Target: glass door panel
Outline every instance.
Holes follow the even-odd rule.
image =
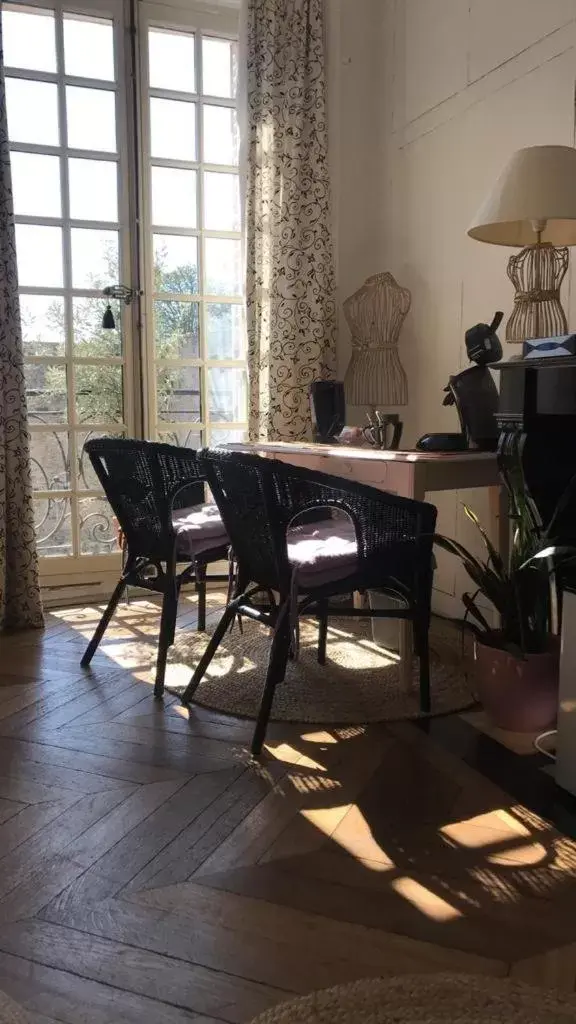
[[[236,11],[208,11],[205,5],[138,2],[135,34],[128,30],[131,7],[127,0],[9,0],[2,5],[7,105],[36,523],[42,580],[60,586],[112,583],[120,562],[113,516],[82,448],[89,438],[101,436],[145,436],[193,447],[243,438],[246,427],[246,375],[238,157]],[[117,284],[135,290],[136,305],[110,300],[115,329],[101,326],[106,304],[103,289]],[[138,83],[131,74],[134,58],[143,73]]]
[[[149,435],[196,447],[246,435],[247,401],[238,150],[238,123],[236,111],[237,49],[235,38],[224,38],[221,21],[191,12],[179,27],[163,19],[162,5],[142,6],[142,41],[147,40],[142,62],[142,133],[145,146],[145,279],[147,283],[147,303],[149,376],[147,428]]]
[[[42,575],[70,577],[117,564],[119,558],[112,515],[82,450],[89,436],[137,431],[132,398],[132,352],[129,307],[114,306],[117,330],[102,330],[103,287],[129,282],[130,240],[127,234],[127,154],[125,98],[120,70],[123,64],[123,3],[100,3],[93,12],[89,2],[74,2],[74,10],[44,1],[41,6],[6,3],[3,9],[7,108],[16,223],[16,235],[37,536]]]

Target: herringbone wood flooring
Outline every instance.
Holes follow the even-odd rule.
[[[273,725],[261,765],[252,764],[246,750],[252,724],[196,709],[189,714],[170,697],[161,705],[152,701],[149,666],[158,626],[157,606],[136,600],[123,608],[88,673],[78,668],[81,653],[100,612],[92,607],[49,614],[46,632],[21,634],[0,639],[0,987],[28,1010],[32,1022],[78,1024],[242,1022],[290,995],[368,975],[448,970],[498,975],[512,974],[537,983],[573,988],[576,975],[574,932],[576,847],[410,725],[334,729]],[[183,599],[179,628],[194,627],[194,601]],[[220,599],[211,595],[214,616]]]

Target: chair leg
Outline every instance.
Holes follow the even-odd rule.
[[[428,625],[421,625],[415,622],[414,631],[415,635],[420,668],[420,707],[421,713],[426,714],[430,713],[431,709],[430,676],[429,644],[428,633]]]
[[[275,692],[276,685],[284,680],[290,647],[290,618],[288,612],[288,603],[281,610],[272,641],[268,667],[261,703],[251,747],[252,754],[256,756],[260,755],[265,737]]]
[[[175,633],[180,592],[180,580],[175,580],[175,590],[174,613],[170,620],[170,628],[168,645],[169,647],[173,645],[175,640]]]
[[[156,667],[156,673],[154,691],[154,696],[158,698],[162,697],[164,690],[165,674],[168,650],[174,640],[177,612],[179,587],[174,576],[174,568],[169,568],[166,577],[162,608]]]
[[[201,659],[196,668],[188,685],[181,696],[181,702],[185,705],[190,703],[216,651],[236,613],[236,608],[240,601],[235,601],[227,606],[211,638]]]
[[[205,632],[206,628],[206,566],[203,564],[196,564],[196,589],[198,596],[197,625],[197,631],[201,632]]]
[[[127,584],[125,577],[122,577],[117,584],[92,638],[81,659],[81,667],[88,667],[97,649],[110,622],[126,588]]]
[[[328,620],[327,607],[325,603],[322,603],[319,607],[318,614],[319,622],[318,645],[318,662],[321,666],[326,664],[326,650],[327,638]]]

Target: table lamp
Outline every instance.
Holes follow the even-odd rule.
[[[568,246],[576,244],[576,149],[569,146],[549,145],[524,148],[516,152],[505,167],[491,192],[476,215],[467,232],[472,238],[489,243],[521,248],[520,252],[511,256],[508,266],[508,275],[516,290],[513,310],[506,327],[506,339],[511,342],[568,334],[567,319],[560,300],[560,287],[568,268]]]

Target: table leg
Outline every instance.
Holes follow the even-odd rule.
[[[413,684],[413,676],[412,672],[414,648],[412,622],[405,620],[400,620],[399,652],[400,656],[400,681],[403,691],[407,693],[411,692]],[[418,501],[424,501],[426,494],[424,478],[414,464],[410,484],[410,494],[404,495]]]
[[[510,529],[508,495],[505,486],[495,486],[489,488],[489,498],[491,514],[496,526],[494,539],[496,542],[497,548],[505,564],[508,563],[510,543]]]

